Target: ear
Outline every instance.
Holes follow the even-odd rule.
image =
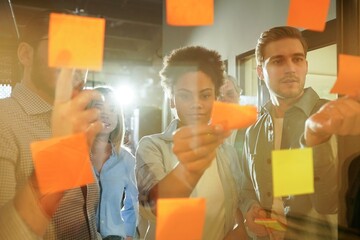
[[[33,47],[28,44],[29,43],[21,42],[19,45],[18,50],[17,52],[20,63],[25,67],[31,66],[33,61],[33,57],[34,51]]]
[[[263,71],[262,66],[258,65],[257,68],[257,73],[258,77],[260,80],[264,80]]]

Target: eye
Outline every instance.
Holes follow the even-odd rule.
[[[201,98],[205,100],[209,99],[212,95],[211,93],[203,93],[202,95],[201,93]]]
[[[273,64],[278,65],[282,63],[282,59],[274,59],[272,62]]]
[[[303,62],[305,59],[302,57],[295,57],[294,60],[294,62],[298,62],[296,63]]]
[[[191,95],[186,93],[179,93],[177,95],[176,93],[176,97],[180,100],[185,101],[187,101],[191,99]]]

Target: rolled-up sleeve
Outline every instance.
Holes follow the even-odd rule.
[[[143,137],[139,143],[136,153],[136,164],[135,171],[139,194],[140,210],[142,216],[150,220],[155,220],[155,216],[151,210],[153,204],[149,201],[148,196],[150,191],[160,180],[166,176],[163,155],[158,144],[150,137]]]

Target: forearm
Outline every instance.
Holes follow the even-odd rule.
[[[150,192],[150,196],[151,200],[157,200],[157,198],[182,198],[189,197],[202,175],[203,174],[197,173],[192,173],[188,171],[179,163],[173,170],[154,186]],[[155,195],[152,193],[156,193]]]

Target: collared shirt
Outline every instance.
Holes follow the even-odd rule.
[[[109,159],[104,164],[99,174],[96,169],[95,171],[101,188],[101,197],[97,215],[98,215],[97,220],[98,229],[102,236],[103,237],[114,235],[125,237],[130,236],[134,237],[136,229],[138,210],[138,194],[135,177],[135,159],[133,155],[124,148],[121,148],[120,153],[116,154],[113,150]],[[123,206],[122,205],[123,195],[125,192],[125,196]]]
[[[326,224],[319,223],[319,219],[326,218],[323,214],[332,214],[337,212],[337,179],[336,156],[333,155],[332,147],[329,141],[313,147],[314,171],[314,182],[315,192],[312,194],[306,194],[293,196],[286,198],[284,202],[286,209],[288,220],[293,219],[287,223],[296,222],[297,226],[293,227],[294,232],[301,234],[305,234],[303,230],[308,231],[307,235],[303,235],[302,239],[317,239],[321,239],[323,234],[329,237],[329,226]],[[258,119],[256,123],[247,130],[245,141],[243,159],[242,163],[244,172],[242,183],[242,191],[241,193],[244,198],[242,204],[242,209],[244,216],[252,204],[258,203],[265,209],[270,211],[273,203],[272,163],[271,154],[274,149],[275,133],[273,119],[271,114],[273,106],[270,101],[262,110],[262,114]],[[318,95],[311,88],[307,88],[299,101],[286,111],[283,122],[283,128],[281,140],[281,149],[293,149],[306,147],[303,140],[303,136],[306,119],[326,101],[320,100]],[[312,219],[312,214],[315,210],[323,215],[322,215],[318,214],[317,219]],[[301,221],[301,228],[297,223]]]
[[[31,155],[30,142],[48,139],[51,135],[51,130],[50,123],[52,106],[47,103],[23,84],[17,84],[14,89],[10,98],[0,100],[0,107],[1,111],[0,118],[0,222],[0,239],[36,239],[40,238],[32,232],[18,214],[13,204],[12,200],[16,191],[20,189],[27,181],[28,177],[33,173],[34,167]],[[73,189],[66,191],[60,203],[58,208],[51,221],[45,234],[44,239],[101,239],[99,234],[96,232],[95,213],[98,202],[99,194],[98,184],[94,183],[86,187]],[[86,193],[86,202],[83,198]]]
[[[141,216],[149,221],[150,227],[146,239],[154,239],[154,231],[156,223],[156,219],[151,209],[151,204],[148,200],[149,191],[178,164],[178,160],[172,150],[173,140],[173,133],[177,128],[178,124],[178,120],[173,120],[168,127],[163,133],[147,136],[141,139],[136,154],[136,176],[138,185],[140,206],[139,207]],[[241,174],[240,166],[236,152],[234,148],[228,144],[222,144],[217,148],[216,159],[217,167],[223,190],[224,198],[225,225],[223,230],[225,234],[234,228],[234,214],[239,205],[240,178]]]

